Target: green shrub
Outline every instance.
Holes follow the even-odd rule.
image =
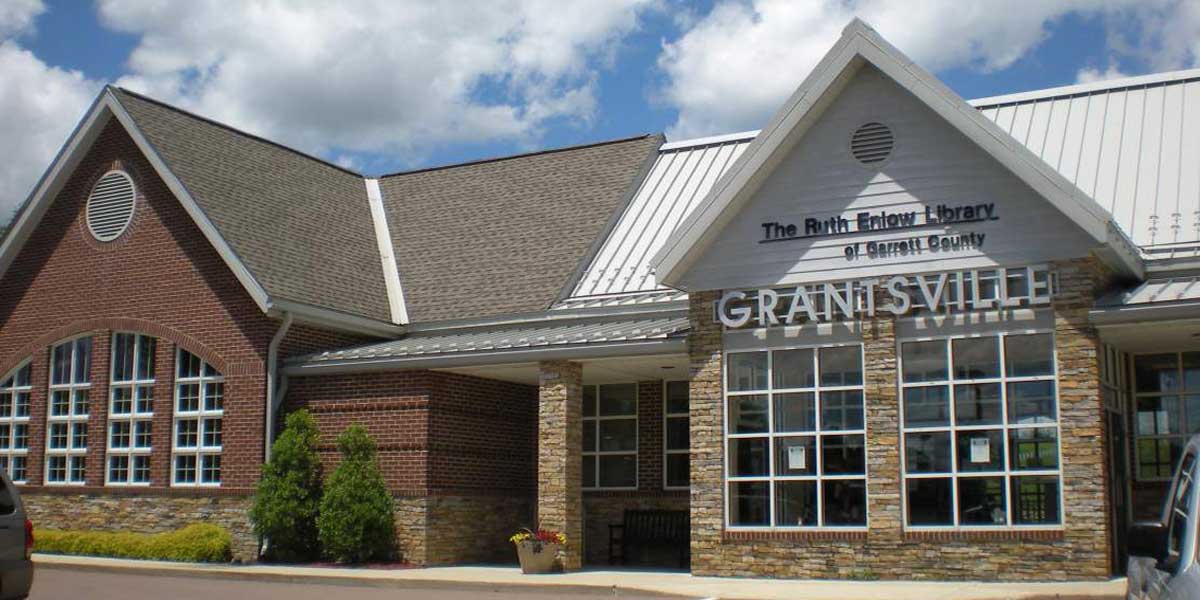
[[[155,534],[116,532],[41,530],[35,531],[35,551],[47,553],[193,562],[226,562],[230,560],[231,536],[227,530],[217,525],[196,523],[174,531]]]
[[[259,482],[250,515],[255,533],[259,538],[268,540],[266,556],[276,560],[291,562],[311,560],[320,555],[317,524],[322,488],[321,467],[316,448],[319,435],[315,421],[306,410],[298,410],[288,415],[285,428],[273,445],[271,459],[265,466],[263,477]]]
[[[390,558],[393,552],[394,538],[393,503],[392,498],[383,480],[377,461],[375,443],[361,425],[351,425],[339,437],[337,443],[343,458],[326,483],[318,518],[319,537],[325,556],[338,562],[360,563],[373,559]]]

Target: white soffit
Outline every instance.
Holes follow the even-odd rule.
[[[990,154],[1054,205],[1099,243],[1113,243],[1109,212],[1088,197],[1069,181],[960,98],[938,80],[917,66],[860,20],[854,19],[845,29],[843,35],[746,150],[741,158],[681,224],[650,261],[661,283],[676,281],[749,198],[781,158],[819,115],[847,78],[865,60],[893,79]]]

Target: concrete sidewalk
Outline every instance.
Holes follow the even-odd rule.
[[[464,587],[497,587],[534,586],[549,592],[601,592],[605,590],[621,590],[710,599],[781,600],[880,600],[1009,600],[1033,598],[1118,599],[1124,595],[1124,579],[1099,582],[1031,583],[846,581],[695,577],[679,572],[612,570],[589,570],[567,574],[523,575],[517,567],[468,566],[386,570],[376,569],[297,567],[270,565],[214,565],[35,554],[33,560],[39,569],[63,568],[136,574],[210,577],[344,585],[401,586],[407,583],[429,586]]]

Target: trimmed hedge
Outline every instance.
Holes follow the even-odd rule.
[[[231,556],[231,536],[227,530],[217,525],[196,523],[174,531],[154,534],[115,532],[44,530],[35,530],[35,551],[47,553],[193,562],[228,562]]]

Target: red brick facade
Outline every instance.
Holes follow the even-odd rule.
[[[266,349],[279,324],[262,313],[116,120],[110,121],[60,193],[0,283],[0,369],[6,372],[28,359],[32,360],[32,409],[28,480],[32,487],[43,482],[43,456],[50,347],[61,340],[88,333],[93,337],[92,390],[88,432],[87,487],[103,486],[110,342],[113,331],[134,331],[158,337],[151,487],[168,488],[175,346],[182,347],[208,361],[226,377],[221,488],[227,492],[250,489],[259,476],[262,455]],[[137,204],[132,224],[124,235],[109,244],[92,239],[84,222],[84,202],[95,180],[116,164],[131,174],[137,188]]]

